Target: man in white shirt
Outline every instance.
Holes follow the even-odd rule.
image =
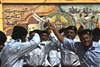
[[[1,31],[0,32],[0,66],[1,64],[1,51],[3,48],[7,39],[6,35]]]
[[[27,60],[28,64],[27,66],[31,66],[40,67],[44,67],[51,66],[51,65],[48,61],[47,59],[48,53],[52,48],[54,46],[51,46],[55,44],[53,43],[50,41],[49,42],[48,35],[48,34],[46,30],[42,30],[40,35],[41,41],[38,46],[39,47],[37,47],[32,51],[27,54],[27,58],[28,56]],[[37,32],[37,31],[33,31],[36,32]],[[38,32],[39,32],[40,31],[38,31]]]
[[[62,46],[62,52],[63,50],[62,54],[63,52],[62,56],[63,54],[64,56],[63,55],[61,61],[62,59],[61,63],[62,61],[62,66],[65,67],[63,66],[69,67],[67,66],[74,67],[80,67],[80,64],[78,56],[73,52],[67,49],[64,49]],[[69,27],[65,28],[64,33],[65,37],[71,39],[76,42],[76,41],[80,41],[75,39],[75,38],[77,34],[77,28],[74,26],[67,26]],[[66,59],[66,60],[65,61],[65,59]]]
[[[50,41],[49,40],[48,35],[49,35],[47,31],[46,30],[42,30],[42,34],[40,35],[41,39],[41,42],[47,42],[48,43],[49,41],[49,44],[46,44],[45,46],[46,56],[47,56],[49,57],[45,57],[44,66],[45,67],[51,66],[52,67],[59,67],[60,63],[60,61],[59,52],[58,52],[56,47],[53,47],[56,45]],[[52,57],[51,58],[51,56],[52,56]],[[48,64],[47,65],[47,63],[48,63]]]
[[[27,35],[27,31],[24,27],[20,26],[16,26],[13,28],[12,37],[11,35],[12,38],[9,43],[7,43],[4,47],[1,52],[1,58],[2,56],[1,60],[2,64],[1,62],[1,67],[22,67],[23,65],[23,56],[27,53],[31,51],[36,47],[37,47],[39,42],[40,42],[40,38],[38,34],[36,32],[33,37],[29,42],[24,42],[27,40],[25,39]]]
[[[50,34],[50,38],[53,42],[58,43],[59,43],[59,41],[64,44],[62,46],[64,47],[62,48],[68,49],[74,52],[78,55],[81,65],[81,67],[100,67],[100,60],[97,59],[100,59],[100,46],[98,42],[94,42],[92,39],[91,32],[91,30],[87,29],[83,30],[78,33],[79,39],[80,37],[80,42],[74,42],[73,40],[63,37],[54,26],[53,24],[49,23],[45,24],[47,25],[48,29],[52,29],[54,33],[53,34],[50,30],[49,32]],[[57,39],[58,38],[60,40],[57,40]],[[55,37],[57,36],[57,38]]]
[[[45,59],[45,58],[47,54],[51,48],[51,45],[47,45],[51,42],[49,41],[48,40],[48,32],[47,34],[46,30],[40,31],[42,30],[36,30],[36,29],[32,31],[31,30],[30,37],[27,39],[31,39],[31,37],[34,33],[38,33],[40,35],[41,41],[37,47],[27,54],[26,53],[26,58],[27,64],[23,66],[26,67],[34,66],[37,67],[43,67],[45,65],[49,65],[47,63],[49,62]],[[46,62],[44,61],[46,60]],[[28,41],[29,41],[30,40],[28,40]]]

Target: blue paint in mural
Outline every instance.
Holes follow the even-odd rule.
[[[100,6],[99,8],[100,4],[68,4],[66,5],[59,5],[59,7],[62,12],[66,12],[70,14],[74,17],[76,23],[82,24],[80,25],[84,28],[82,29],[93,29],[99,26],[96,25],[99,24],[100,20]]]

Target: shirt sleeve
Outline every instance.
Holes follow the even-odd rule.
[[[64,38],[63,45],[63,47],[71,51],[76,52],[76,48],[75,43],[73,40],[66,38]],[[77,45],[77,44],[76,43],[76,45]]]
[[[44,51],[46,55],[50,50],[51,50],[54,44],[53,42],[49,41],[48,41],[45,46],[45,51]]]
[[[10,53],[13,53],[11,54],[16,53],[16,55],[21,56],[25,54],[26,53],[27,53],[31,51],[36,47],[37,47],[38,43],[39,45],[40,39],[40,38],[38,34],[36,32],[32,39],[28,42],[21,42],[9,43],[12,44],[10,48]],[[13,46],[12,47],[12,45],[13,45]]]
[[[50,40],[58,47],[61,47],[61,43],[58,39],[54,33],[51,33],[49,36]]]
[[[75,44],[74,46],[75,42],[73,40],[66,38],[65,37],[62,45],[61,43],[55,35],[56,34],[52,33],[49,35],[50,40],[54,42],[58,47],[63,47],[64,48],[72,51],[75,52]]]

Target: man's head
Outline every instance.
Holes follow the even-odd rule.
[[[64,32],[66,28],[63,28],[59,29],[59,32],[60,34]]]
[[[47,31],[46,30],[42,30],[41,32],[40,39],[41,37],[41,41],[47,41],[48,39],[48,35],[49,35]]]
[[[77,33],[77,28],[74,26],[68,26],[65,30],[64,34],[65,34],[66,37],[70,39],[74,39],[76,37]]]
[[[87,29],[85,29],[83,30],[78,33],[81,43],[86,47],[92,46],[92,39],[91,32],[92,34],[91,30]]]
[[[92,37],[93,41],[94,41],[98,42],[100,39],[100,29],[98,28],[94,28],[92,31]]]
[[[13,27],[12,38],[16,40],[17,39],[22,39],[23,41],[24,37],[25,39],[27,35],[27,31],[24,27],[20,26],[16,26],[14,28]]]
[[[0,53],[3,48],[4,46],[5,41],[6,43],[7,38],[5,34],[1,31],[0,32]]]
[[[29,31],[29,40],[31,40],[35,33],[34,31]]]
[[[32,31],[34,32],[38,34],[39,34],[39,37],[41,35],[41,31],[42,30],[36,29]]]

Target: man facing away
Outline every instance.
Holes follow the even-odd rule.
[[[92,37],[93,41],[99,42],[100,44],[100,29],[98,28],[94,28],[92,31],[92,35],[93,39]]]
[[[20,26],[16,26],[13,28],[12,37],[11,35],[12,38],[9,43],[7,43],[4,47],[1,52],[1,58],[2,56],[1,60],[2,64],[1,62],[1,67],[22,67],[23,65],[23,58],[22,57],[27,53],[31,51],[36,47],[37,47],[39,42],[40,42],[40,38],[38,34],[36,32],[33,37],[29,42],[24,42],[27,40],[25,39],[27,35],[27,31],[24,27]]]
[[[3,48],[7,39],[6,35],[1,31],[0,32],[0,66],[1,64],[1,51]]]

